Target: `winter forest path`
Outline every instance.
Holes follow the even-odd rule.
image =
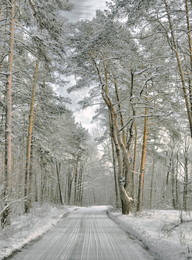
[[[103,206],[97,207],[81,208],[65,217],[60,221],[58,225],[53,228],[40,239],[32,244],[25,247],[10,259],[17,260],[57,260],[61,259],[68,260],[142,260],[153,259],[136,241],[129,238],[127,234],[120,229],[113,221],[109,219],[106,213],[107,207]]]

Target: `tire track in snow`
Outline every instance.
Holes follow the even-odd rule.
[[[10,259],[17,260],[67,260],[144,260],[155,259],[149,255],[140,245],[133,241],[110,219],[108,217],[106,213],[107,207],[102,207],[81,208],[62,219],[58,225],[54,227],[39,240],[31,245],[24,248]]]

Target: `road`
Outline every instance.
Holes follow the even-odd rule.
[[[110,219],[108,217],[106,213],[107,207],[102,206],[98,207],[80,208],[62,219],[57,226],[54,227],[41,238],[32,244],[25,247],[11,258],[13,260],[62,260],[60,259],[69,260],[144,260],[155,259],[138,244],[136,240],[129,238],[127,234],[123,231]]]

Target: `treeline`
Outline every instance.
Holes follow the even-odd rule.
[[[192,176],[191,171],[192,167],[191,163],[192,103],[191,95],[192,91],[192,37],[191,33],[192,3],[188,0],[128,1],[119,0],[108,3],[108,10],[103,12],[98,11],[96,17],[91,21],[80,21],[72,27],[73,32],[70,38],[70,45],[73,51],[68,68],[69,73],[74,74],[78,80],[76,85],[72,87],[71,92],[85,87],[89,89],[90,97],[87,97],[80,102],[83,108],[94,104],[98,106],[96,118],[100,118],[103,123],[103,131],[107,139],[111,141],[111,161],[113,166],[117,207],[122,205],[122,213],[127,214],[132,210],[139,211],[143,208],[171,208],[187,210],[191,208],[191,187]]]
[[[2,0],[0,6],[0,144],[1,151],[0,163],[0,211],[2,227],[10,223],[11,212],[28,213],[33,203],[46,201],[64,204],[95,204],[110,203],[122,208],[122,213],[127,214],[132,210],[139,211],[145,208],[158,208],[191,209],[192,185],[191,139],[192,125],[192,58],[192,38],[191,31],[192,3],[188,0],[180,0],[176,2],[171,0],[145,1],[112,1],[105,12],[98,11],[93,21],[82,21],[71,25],[64,19],[64,11],[70,10],[71,4],[67,1],[20,1],[16,0],[8,1]],[[77,81],[69,90],[72,96],[72,91],[86,89],[85,93],[89,93],[80,102],[81,107],[96,106],[95,120],[99,119],[98,130],[94,132],[94,137],[102,147],[103,157],[101,161],[93,142],[87,131],[75,122],[72,112],[68,110],[66,104],[69,100],[58,95],[57,87],[69,87],[63,78],[72,74]]]
[[[45,202],[81,204],[83,195],[83,175],[92,152],[97,157],[91,138],[86,130],[76,123],[72,113],[66,107],[68,100],[55,93],[57,86],[66,87],[66,83],[62,78],[66,60],[65,45],[67,29],[66,21],[64,17],[63,11],[70,10],[71,4],[67,1],[19,1],[15,0],[9,1],[2,0],[0,4],[0,152],[0,214],[2,227],[10,223],[10,217],[13,211],[20,214],[29,212],[33,202]]]

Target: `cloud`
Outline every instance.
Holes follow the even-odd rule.
[[[106,6],[105,1],[106,0],[70,0],[74,5],[74,7],[72,11],[68,12],[66,12],[65,16],[72,22],[77,22],[78,20],[85,19],[91,20],[94,17],[96,10],[101,9],[99,10],[104,10]]]
[[[84,127],[90,131],[94,128],[96,127],[96,123],[92,122],[92,117],[93,117],[95,112],[95,108],[93,107],[88,107],[84,109],[79,109],[81,110],[77,111],[74,113],[76,121],[77,122],[81,123],[83,127]]]

